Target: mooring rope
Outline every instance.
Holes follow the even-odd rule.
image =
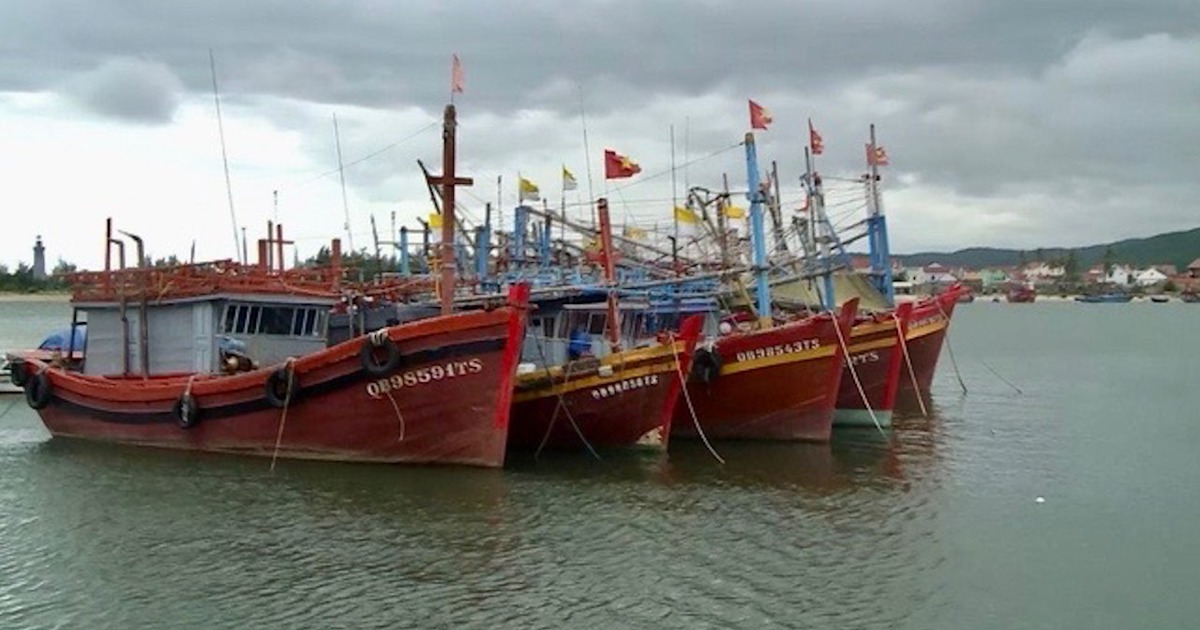
[[[285,398],[275,444],[272,456],[270,468],[270,473],[274,471],[278,454],[280,449],[286,421],[287,413],[291,399],[293,395],[294,377],[294,367],[293,369],[294,358],[289,357],[286,362],[284,367],[287,371],[288,375],[288,385],[287,394]]]
[[[708,439],[700,424],[688,391],[687,382],[684,376],[674,341],[674,332],[668,333],[668,339],[670,343],[675,364],[675,370],[680,381],[681,388],[697,433],[700,436],[703,443],[712,456],[723,465],[727,462],[715,450]]]
[[[896,311],[892,311],[891,315],[896,322],[898,335],[901,347],[903,353],[914,391],[917,396],[919,405],[922,415],[926,417],[929,415],[925,405],[924,401],[911,360],[906,341],[906,334],[895,312]]]
[[[552,374],[541,343],[537,343],[540,358],[542,359],[543,367],[550,381],[551,390],[555,393],[557,401],[546,431],[534,454],[535,460],[539,458],[548,441],[557,418],[559,409],[563,410],[572,428],[590,454],[597,460],[602,459],[586,438],[573,417],[566,403],[563,390],[569,382],[574,365],[569,360],[564,369],[564,378],[561,389],[555,390]]]
[[[950,318],[943,308],[940,300],[935,296],[935,302],[946,323],[945,332],[943,336],[952,365],[961,388],[964,395],[968,393],[967,388],[963,380],[957,364],[950,340],[949,331]]]
[[[15,398],[1,414],[0,412],[0,419],[3,419],[16,405],[20,400],[19,398]]]
[[[1011,387],[1019,394],[1023,395],[1024,393],[1022,389],[1005,378],[984,361],[980,360],[980,363],[1003,382]]]
[[[879,421],[868,399],[856,370],[853,364],[848,345],[845,339],[840,326],[840,322],[836,314],[831,310],[829,312],[836,331],[845,362],[851,374],[857,390],[864,405],[875,426],[881,435],[886,438],[887,435]]]

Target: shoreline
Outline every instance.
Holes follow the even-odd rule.
[[[50,292],[26,293],[0,292],[0,303],[68,303],[72,295],[68,292]]]

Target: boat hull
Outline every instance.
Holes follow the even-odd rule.
[[[708,383],[692,378],[686,387],[691,409],[686,403],[677,407],[671,433],[672,438],[694,438],[733,439],[827,441],[831,438],[832,422],[844,357],[839,348],[838,325],[843,327],[842,334],[846,336],[855,305],[836,318],[826,314],[768,329],[718,338],[710,348],[720,359],[719,375]]]
[[[503,466],[513,380],[524,327],[524,308],[505,307],[488,312],[465,313],[386,328],[386,336],[399,348],[402,359],[393,372],[369,374],[358,357],[367,337],[360,337],[278,366],[230,376],[176,376],[145,379],[86,376],[54,369],[45,372],[52,387],[48,402],[38,413],[53,436],[171,448],[280,457],[365,462],[455,464],[494,467]],[[271,373],[290,370],[298,392],[281,407],[274,406],[265,394]],[[180,425],[177,404],[187,392],[197,404],[196,423],[187,429]]]
[[[833,426],[890,426],[892,413],[897,397],[902,366],[904,362],[900,336],[906,331],[912,305],[906,302],[893,312],[856,324],[851,331],[848,360],[843,368]]]
[[[519,450],[578,450],[589,446],[597,448],[630,446],[642,441],[664,447],[669,439],[672,417],[682,389],[683,375],[687,374],[702,320],[695,316],[683,324],[679,337],[653,347],[616,353],[599,360],[584,360],[518,377],[509,436],[509,447]]]
[[[945,339],[957,301],[958,292],[967,289],[959,287],[955,287],[940,295],[924,299],[914,303],[905,336],[905,343],[901,351],[906,351],[908,356],[901,368],[901,374],[899,384],[899,394],[905,396],[915,391],[927,392],[931,386]]]

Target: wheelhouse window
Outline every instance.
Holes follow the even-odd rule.
[[[230,303],[226,305],[223,319],[223,332],[228,334],[285,336],[300,337],[319,337],[324,334],[326,311],[316,307],[275,306]]]

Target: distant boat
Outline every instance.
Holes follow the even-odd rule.
[[[1179,295],[1180,301],[1187,303],[1200,303],[1200,294],[1192,292],[1184,292]]]
[[[1076,296],[1075,300],[1078,302],[1089,303],[1123,303],[1132,301],[1132,295],[1121,293],[1105,293],[1106,294]]]
[[[1011,289],[1007,292],[1006,297],[1007,301],[1011,303],[1031,303],[1035,301],[1036,297],[1036,292],[1033,288],[1025,286],[1019,286]]]
[[[1169,302],[1169,297],[1164,295],[1155,295],[1150,297],[1150,300],[1155,303],[1165,303]]]

